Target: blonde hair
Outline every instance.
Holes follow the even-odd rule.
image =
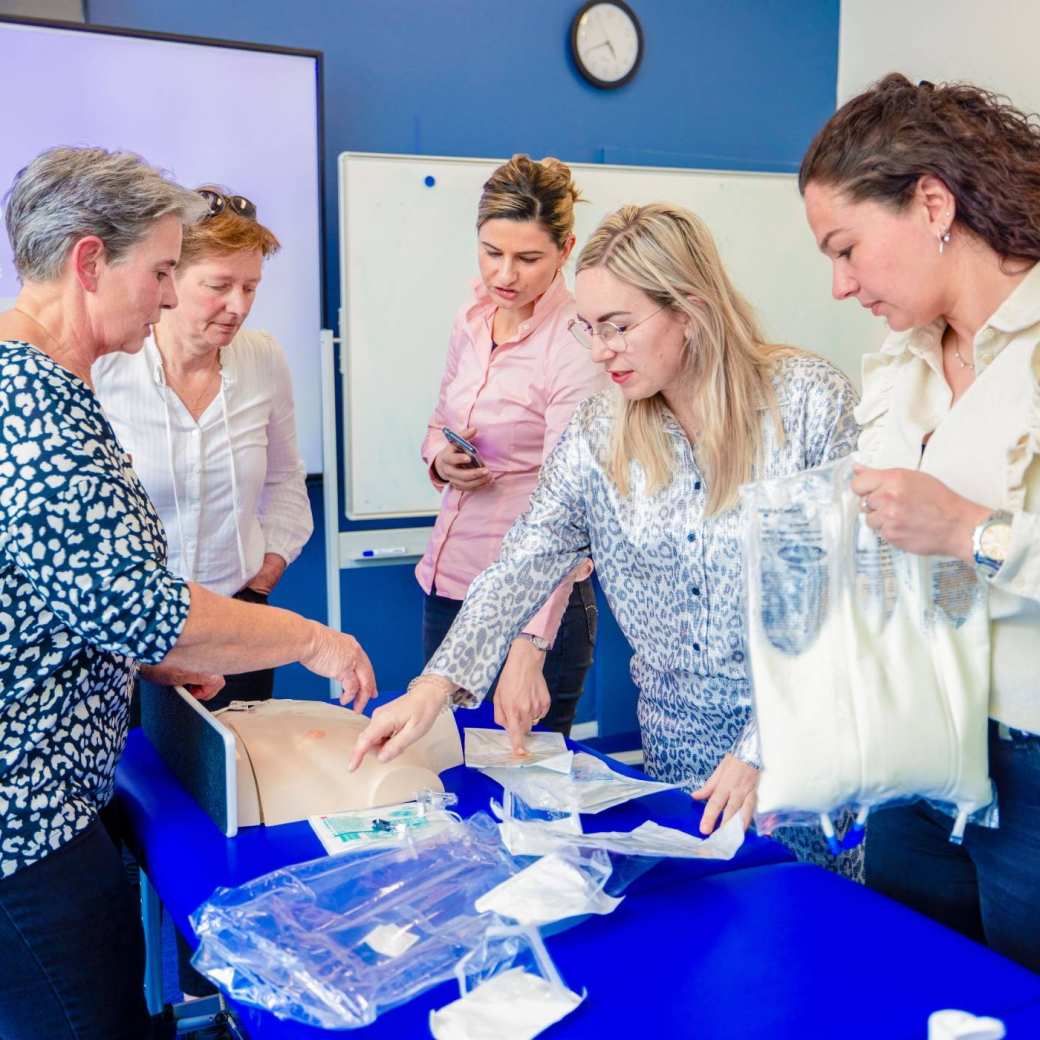
[[[206,218],[184,229],[179,265],[181,269],[209,256],[258,250],[264,260],[279,250],[281,245],[275,234],[253,217],[245,217],[233,211],[229,205],[217,214]],[[201,189],[209,189],[224,195],[233,194],[222,187],[205,184]]]
[[[563,249],[574,228],[574,203],[581,200],[581,194],[573,181],[569,167],[551,156],[537,162],[522,154],[518,154],[496,169],[484,185],[478,208],[477,231],[489,220],[502,219],[537,222],[544,228],[558,248]]]
[[[763,446],[761,411],[771,409],[779,436],[783,434],[772,383],[772,367],[777,357],[795,350],[765,344],[751,307],[730,283],[709,230],[699,218],[681,207],[659,203],[642,206],[626,205],[604,219],[586,243],[577,261],[577,272],[599,266],[689,322],[685,364],[692,397],[691,404],[701,426],[695,450],[708,487],[707,515],[714,515],[736,504],[739,485],[752,479]],[[644,400],[620,400],[605,464],[611,478],[624,496],[630,494],[630,462],[637,461],[644,471],[648,495],[666,487],[674,477],[674,448],[665,428],[666,405],[660,393]]]

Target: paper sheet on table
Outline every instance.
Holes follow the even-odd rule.
[[[530,1040],[574,1010],[584,998],[567,989],[553,986],[543,978],[517,967],[497,975],[459,999],[429,1014],[429,1026],[435,1040]]]
[[[570,833],[541,821],[506,820],[499,824],[503,842],[511,854],[518,856],[543,856],[565,847],[598,848],[608,852],[656,857],[695,858],[731,860],[744,842],[745,832],[739,813],[709,836],[700,838],[674,828],[663,827],[652,821],[645,822],[630,832],[616,832]]]
[[[527,805],[537,809],[594,814],[632,799],[654,793],[673,789],[678,786],[634,778],[616,772],[600,759],[584,752],[575,753],[570,773],[565,775],[536,767],[526,769],[486,768],[480,770],[521,798]]]
[[[611,913],[622,900],[605,895],[602,890],[603,877],[598,881],[556,852],[545,856],[493,888],[475,901],[475,909],[481,913],[490,911],[525,925],[542,925],[577,916]]]
[[[563,735],[555,732],[539,733],[530,733],[525,737],[524,744],[527,754],[522,756],[513,752],[509,735],[504,729],[466,728],[464,734],[466,766],[478,769],[493,767],[502,768],[528,768],[533,766],[562,773],[570,773],[574,753],[568,750]]]

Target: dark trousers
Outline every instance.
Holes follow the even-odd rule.
[[[215,711],[226,707],[234,700],[251,700],[255,701],[271,699],[273,695],[274,677],[274,669],[261,669],[261,670],[225,675],[225,685],[215,697],[208,701],[201,702],[208,710]],[[233,598],[250,603],[264,605],[268,604],[268,597],[249,588],[244,588],[235,594]]]
[[[56,851],[0,882],[0,945],[4,962],[0,977],[0,1036],[5,1040],[141,1040],[154,1036],[143,996],[144,945],[138,905],[131,891],[119,852],[102,823],[97,822]]]
[[[866,845],[866,883],[871,887],[982,943],[1040,973],[1040,736],[1013,732],[1013,739],[1000,739],[996,724],[990,722],[990,773],[998,791],[1000,826],[994,829],[968,824],[962,846],[948,841],[953,819],[921,802],[880,810],[870,816]]]
[[[555,642],[546,655],[543,672],[551,700],[550,710],[539,727],[569,735],[583,689],[586,674],[592,663],[597,627],[597,608],[591,578],[574,584]],[[462,606],[462,602],[429,593],[425,598],[423,613],[423,641],[424,659],[428,661],[442,642]]]

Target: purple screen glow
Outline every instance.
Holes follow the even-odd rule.
[[[273,333],[283,346],[292,372],[300,448],[309,473],[321,471],[319,148],[317,136],[316,60],[312,57],[58,29],[0,23],[0,50],[6,83],[14,89],[5,113],[0,164],[0,194],[6,193],[17,171],[45,148],[57,145],[92,145],[137,152],[187,186],[216,182],[257,202],[259,218],[278,235],[283,249],[265,264],[264,278],[247,325]],[[0,307],[7,308],[19,290],[6,233],[0,242]]]

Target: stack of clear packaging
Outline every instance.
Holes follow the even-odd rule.
[[[452,795],[430,793],[415,803],[324,818],[336,855],[276,871],[233,890],[220,889],[191,916],[200,945],[192,962],[234,1000],[265,1009],[278,1016],[326,1029],[357,1028],[441,982],[456,978],[461,997],[430,1014],[430,1028],[436,1040],[467,1040],[492,1035],[498,1040],[528,1040],[578,1006],[585,997],[566,988],[543,945],[539,929],[567,927],[592,914],[609,914],[621,903],[620,892],[655,861],[666,856],[731,858],[744,840],[739,817],[705,840],[648,822],[630,832],[584,833],[580,815],[672,787],[623,775],[590,754],[569,752],[559,734],[540,735],[530,756],[514,757],[504,731],[467,731],[467,762],[502,781],[504,810],[495,804],[501,825],[482,812],[464,821],[445,809]]]
[[[818,469],[747,485],[741,492],[746,515],[747,639],[763,767],[758,790],[758,823],[765,831],[782,824],[821,824],[834,852],[840,849],[830,818],[843,809],[857,813],[857,826],[842,844],[847,848],[861,832],[868,810],[883,804],[923,797],[954,814],[952,840],[959,840],[968,817],[992,803],[987,754],[989,623],[986,592],[973,568],[955,559],[918,556],[897,550],[879,538],[867,524],[851,484],[853,461],[848,458]]]
[[[515,925],[521,904],[538,920],[538,897],[518,882],[525,869],[501,844],[495,823],[483,813],[414,839],[405,834],[398,844],[375,852],[329,857],[279,870],[234,889],[220,889],[191,916],[200,944],[192,963],[237,1001],[263,1008],[280,1017],[328,1029],[354,1028],[369,1024],[381,1013],[448,979],[458,978],[464,992],[514,967],[545,978],[542,966],[549,962],[536,930]],[[611,870],[605,854],[557,858],[556,869],[571,882],[570,899],[555,903],[569,914],[589,912],[588,902],[594,905]]]

